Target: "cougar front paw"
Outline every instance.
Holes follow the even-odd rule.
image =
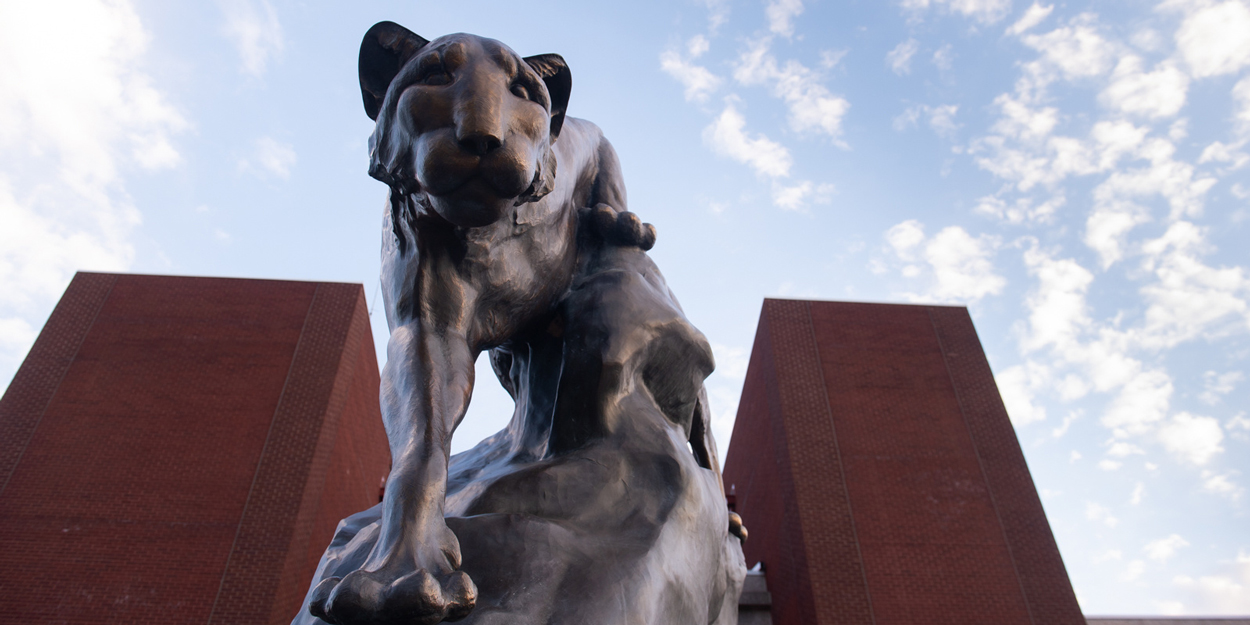
[[[321,582],[315,590],[309,609],[314,616],[334,625],[431,625],[442,622],[460,620],[469,614],[475,605],[477,592],[474,584],[467,574],[457,570],[437,578],[422,568],[395,578],[380,572],[357,570],[342,578],[328,578]]]

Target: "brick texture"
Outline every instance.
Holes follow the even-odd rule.
[[[773,599],[773,620],[780,625],[819,623],[908,624],[1079,624],[1083,620],[1027,468],[966,309],[962,308],[765,300],[724,474],[752,538],[744,545],[749,564],[763,561]]]
[[[377,483],[390,464],[377,403],[378,371],[360,285],[98,274],[77,275],[0,403],[1,460],[8,475],[0,499],[0,553],[7,554],[0,578],[0,623],[239,623],[290,622],[317,562],[309,554],[323,550],[338,519],[375,503]]]

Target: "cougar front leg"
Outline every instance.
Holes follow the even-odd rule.
[[[309,611],[326,621],[337,624],[378,623],[430,624],[464,618],[474,606],[477,588],[459,568],[461,555],[458,540],[444,522],[444,506],[451,435],[466,410],[473,386],[474,356],[463,336],[423,328],[417,322],[395,328],[388,344],[388,361],[382,372],[382,412],[394,462],[385,490],[378,540],[365,565],[341,579],[329,578],[317,587]]]

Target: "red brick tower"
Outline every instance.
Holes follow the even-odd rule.
[[[340,518],[373,505],[391,461],[378,406],[378,369],[361,285],[80,273],[75,277],[0,403],[0,623],[289,623],[299,606],[320,556]]]
[[[1084,621],[1018,443],[966,308],[954,307],[765,300],[723,477],[751,536],[744,546],[748,564],[764,562],[775,624],[954,625],[1081,625]]]

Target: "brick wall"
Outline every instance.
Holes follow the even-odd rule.
[[[964,308],[765,300],[724,474],[726,487],[735,489],[737,508],[751,534],[745,548],[748,564],[763,561],[773,599],[773,619],[780,625],[818,623],[1044,624],[1084,623],[1023,457],[967,312]]]
[[[375,503],[378,481],[390,464],[378,409],[378,374],[363,293],[360,285],[78,273],[0,403],[0,553],[7,554],[0,576],[0,622],[79,623],[288,623],[297,608],[317,560],[338,519]]]

